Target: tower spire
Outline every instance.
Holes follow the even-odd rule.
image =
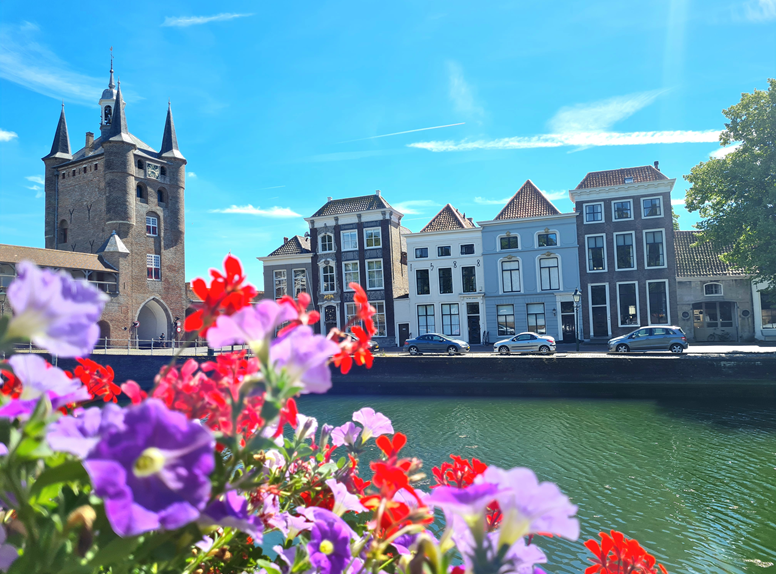
[[[114,89],[115,87],[114,79],[113,58],[112,46],[111,45],[110,52],[111,59],[110,72],[110,77],[108,87],[110,89]]]
[[[121,91],[120,81],[119,79],[113,111],[113,115],[110,126],[110,130],[107,135],[107,138],[113,140],[122,140],[130,143],[134,143],[129,136],[125,114],[122,103],[123,103]]]
[[[168,99],[168,108],[162,142],[160,150],[160,155],[168,157],[172,157],[180,159],[184,159],[178,148],[177,138],[172,114],[170,101]]]
[[[50,153],[43,159],[50,158],[72,159],[71,149],[70,147],[64,107],[64,102],[63,100],[60,116],[56,130]]]

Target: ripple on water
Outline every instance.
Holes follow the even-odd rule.
[[[557,482],[579,507],[583,539],[596,536],[598,531],[614,528],[636,538],[674,573],[748,573],[760,571],[776,558],[776,406],[665,403],[649,401],[597,401],[453,398],[305,396],[299,402],[301,411],[333,425],[348,421],[353,411],[368,405],[392,418],[395,429],[408,435],[407,454],[423,459],[428,473],[453,453],[503,467],[524,466],[532,468],[541,479]],[[580,542],[549,539],[539,541],[549,556],[548,572],[578,574],[588,565],[588,553]]]

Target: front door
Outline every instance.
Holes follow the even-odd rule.
[[[480,325],[480,317],[475,315],[475,316],[468,315],[468,340],[470,344],[481,344]]]
[[[324,335],[328,334],[333,328],[337,328],[337,310],[335,305],[329,305],[324,308],[324,315],[325,331]]]
[[[574,302],[561,302],[562,328],[562,343],[572,343],[576,341],[576,327],[574,309]]]
[[[593,332],[593,337],[600,337],[604,338],[609,336],[607,316],[607,307],[593,307],[592,310]]]
[[[409,324],[398,324],[399,336],[399,347],[403,347],[404,343],[409,337]]]

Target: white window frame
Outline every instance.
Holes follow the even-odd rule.
[[[358,234],[357,230],[346,230],[340,232],[341,238],[341,246],[342,251],[358,251]],[[346,243],[345,238],[346,234],[350,239],[351,246],[346,249]],[[355,247],[352,246],[352,241],[355,237]]]
[[[635,231],[629,231],[625,232],[617,232],[613,233],[613,243],[614,255],[615,271],[634,271],[638,269],[637,256]],[[631,235],[632,239],[632,243],[631,247],[632,249],[633,267],[629,268],[620,268],[618,263],[617,242],[617,237],[621,235]]]
[[[646,289],[645,294],[647,301],[647,325],[652,326],[651,317],[651,307],[649,293],[649,287],[650,283],[662,283],[665,285],[666,305],[666,323],[662,324],[653,324],[656,326],[671,325],[671,319],[669,281],[668,279],[659,279],[655,280],[646,280]]]
[[[722,297],[724,293],[723,283],[719,282],[708,282],[703,285],[703,293],[705,297]],[[719,285],[720,293],[714,293],[710,294],[706,292],[706,285]]]
[[[158,236],[158,217],[152,216],[146,216],[146,235],[152,237]],[[147,232],[149,227],[155,232],[151,233]]]
[[[376,330],[375,337],[387,337],[387,324],[386,319],[387,315],[386,310],[385,301],[378,300],[369,302],[375,308],[375,313],[372,318]],[[382,315],[382,321],[379,319]]]
[[[343,265],[343,290],[346,291],[355,291],[349,287],[349,283],[354,282],[360,284],[360,265],[358,260],[351,261],[344,261],[342,265]],[[346,271],[346,265],[355,265],[356,267],[355,272],[357,277],[356,281],[348,280],[348,274],[352,275],[354,271]]]
[[[475,243],[463,243],[459,245],[459,249],[460,255],[464,256],[469,255],[475,255],[476,253],[476,247]],[[463,248],[469,246],[473,247],[472,248],[472,253],[463,253]]]
[[[381,229],[378,227],[371,228],[364,228],[364,245],[365,249],[382,248]],[[369,246],[370,234],[373,242],[373,245]],[[378,241],[378,245],[374,245],[374,244],[375,237]]]
[[[497,337],[510,337],[514,336],[518,333],[517,326],[517,316],[515,310],[515,303],[505,303],[503,304],[496,304],[496,331]],[[510,335],[505,333],[504,335],[498,334],[499,330],[499,318],[502,316],[507,317],[508,315],[512,317],[514,333]],[[511,314],[499,314],[498,309],[500,307],[511,307],[512,309]],[[505,325],[505,331],[509,327]],[[546,318],[545,321],[546,324]]]
[[[546,232],[542,230],[535,233],[534,238],[534,244],[537,249],[550,249],[560,247],[560,232],[554,229],[551,229]],[[556,245],[552,246],[539,246],[538,239],[539,235],[543,235],[546,234],[555,234],[557,241]]]
[[[476,265],[459,265],[461,280],[461,293],[475,293],[479,292],[478,285],[482,286],[482,285],[478,278],[477,268]],[[465,269],[470,268],[474,270],[475,291],[465,291],[465,284],[463,274]]]
[[[605,215],[604,202],[592,202],[588,203],[584,203],[582,207],[582,212],[583,220],[584,224],[596,224],[605,223]],[[600,205],[601,207],[601,221],[587,221],[586,212],[587,214],[587,206]]]
[[[600,233],[598,234],[584,235],[584,246],[585,266],[587,273],[608,273],[608,259],[606,235],[605,233]],[[601,270],[592,270],[589,268],[590,264],[588,253],[588,239],[593,237],[603,237],[603,258],[604,268]]]
[[[436,332],[435,313],[435,305],[432,303],[427,303],[425,304],[416,305],[416,310],[415,314],[417,322],[418,328],[418,336]],[[421,333],[419,309],[420,306],[423,306],[427,312],[428,307],[432,308],[432,315],[424,315],[424,317],[432,317],[433,326],[433,330],[431,331],[428,330],[428,319],[426,319],[426,331]]]
[[[438,245],[437,248],[437,257],[439,258],[448,257],[452,257],[453,250],[452,249],[452,245]],[[442,255],[439,250],[446,248],[450,251],[448,255]]]
[[[642,232],[644,263],[644,269],[648,270],[657,269],[662,269],[667,268],[667,264],[668,258],[665,229],[661,228],[655,229],[646,229]],[[646,238],[647,233],[657,232],[661,232],[663,241],[662,243],[663,247],[663,265],[659,266],[648,266],[648,252]]]
[[[161,281],[161,268],[160,255],[152,254],[147,254],[147,269],[158,269],[158,277],[147,277],[147,281]],[[152,276],[157,273],[152,272]]]
[[[297,268],[292,270],[292,276],[293,286],[294,298],[297,298],[300,292],[304,292],[309,293],[309,283],[307,275],[305,268]],[[296,275],[300,270],[303,274],[304,282],[304,290],[297,292]]]
[[[330,253],[336,251],[336,246],[334,240],[334,235],[331,233],[324,233],[319,236],[319,253]],[[323,238],[327,236],[331,238],[331,250],[323,250]]]
[[[520,250],[522,242],[519,233],[510,233],[508,236],[506,233],[497,236],[497,251],[506,251],[511,252]],[[517,238],[517,247],[515,248],[501,249],[501,238],[505,237],[513,237]]]
[[[560,255],[556,253],[552,253],[551,255],[541,255],[536,258],[537,292],[541,293],[562,291],[563,287],[562,272],[562,264]],[[553,258],[557,260],[558,284],[558,289],[542,289],[541,261],[547,259],[551,259]],[[550,288],[551,286],[551,276],[550,278]]]
[[[640,305],[639,296],[639,285],[637,281],[627,281],[623,282],[616,282],[615,284],[617,299],[617,312],[618,322],[617,320],[618,327],[634,328],[641,327]],[[620,297],[619,286],[629,284],[635,285],[636,289],[635,291],[636,297],[636,315],[637,323],[633,325],[621,324],[620,303]]]
[[[651,196],[649,197],[644,197],[640,198],[640,205],[641,209],[642,219],[652,219],[661,218],[665,216],[665,212],[663,202],[663,198],[660,196]],[[644,209],[644,201],[654,199],[659,200],[660,206],[660,215],[654,216],[646,216]]]
[[[613,222],[628,221],[633,221],[635,216],[634,211],[633,199],[611,199],[612,220]],[[629,218],[617,218],[616,216],[615,203],[630,203],[630,214],[631,214]]]
[[[366,266],[367,278],[367,290],[375,290],[384,288],[384,280],[383,259],[371,259],[365,261]],[[380,282],[379,286],[370,284],[370,273],[369,264],[372,263],[379,263],[380,266],[379,271]]]
[[[428,247],[415,247],[413,253],[413,259],[417,260],[420,259],[427,259],[429,258],[428,253]],[[424,257],[418,257],[417,255],[417,251],[425,248],[426,252],[426,256]]]
[[[522,288],[524,284],[523,277],[523,263],[521,258],[517,257],[508,258],[507,256],[498,260],[499,286],[499,294],[523,293],[524,291]],[[504,291],[502,262],[518,262],[519,267],[518,270],[518,278],[520,285],[520,289],[517,291]]]
[[[601,286],[605,286],[606,299],[606,303],[605,307],[607,312],[607,321],[608,337],[612,337],[611,320],[611,300],[610,296],[609,283],[588,283],[588,295],[589,325],[589,337],[593,339],[593,316],[592,291],[592,287]]]
[[[419,297],[423,297],[430,296],[432,291],[431,286],[431,268],[416,268],[415,271],[414,281],[415,283],[415,295]],[[424,270],[428,272],[428,278],[429,292],[422,294],[418,293],[418,283],[417,279],[419,271],[424,271]]]
[[[451,295],[455,293],[455,275],[453,272],[453,267],[438,267],[436,275],[438,286],[437,284],[439,295]],[[451,287],[451,292],[441,292],[441,285],[440,274],[442,270],[446,270],[450,271]]]
[[[357,316],[358,310],[358,305],[354,302],[345,302],[345,325],[348,325],[353,317]],[[357,325],[361,325],[361,322],[356,322],[347,329],[350,330],[353,326]]]
[[[337,289],[336,286],[336,264],[332,263],[320,265],[320,285],[322,293],[335,293]],[[334,288],[331,290],[325,290],[324,269],[331,266],[333,278],[333,284]]]
[[[457,303],[441,303],[440,308],[440,312],[442,332],[443,335],[452,336],[461,336],[460,304],[456,302]],[[445,333],[445,316],[446,316],[443,312],[444,308],[447,304],[452,311],[453,305],[456,309],[458,313],[446,315],[451,318],[450,321],[450,331],[453,331],[452,318],[454,316],[458,317],[457,333]]]
[[[532,303],[526,302],[525,308],[526,310],[526,331],[532,333],[536,335],[547,335],[548,324],[547,319],[547,305],[543,302],[536,302]],[[530,315],[534,315],[538,316],[540,314],[543,316],[544,329],[543,333],[538,330],[538,325],[536,331],[530,331],[530,326],[528,318]],[[532,305],[542,305],[542,313],[528,313],[528,307]],[[516,332],[518,330],[515,328]]]
[[[288,294],[288,277],[286,269],[281,269],[277,270],[273,270],[273,296],[275,300],[277,300]],[[278,284],[279,280],[282,281],[283,287],[283,291],[282,295],[278,296],[277,294]]]

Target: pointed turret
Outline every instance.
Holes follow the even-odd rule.
[[[54,158],[70,160],[72,157],[67,128],[64,106],[64,102],[63,102],[60,116],[52,146],[50,153],[42,159]]]
[[[171,158],[185,159],[179,151],[170,102],[168,100],[168,109],[160,152],[161,157]]]
[[[119,80],[115,99],[112,118],[109,131],[106,138],[113,141],[124,141],[128,143],[134,143],[129,134],[127,126],[126,117],[122,103],[123,103],[120,82]]]

